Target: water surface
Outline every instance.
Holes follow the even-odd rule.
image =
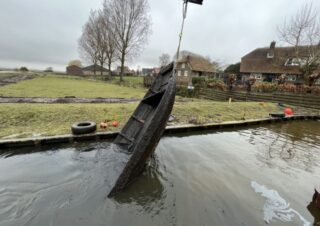
[[[0,158],[0,225],[8,226],[13,225],[128,225],[281,225],[313,225],[315,218],[319,219],[319,215],[310,209],[309,205],[314,191],[314,186],[320,183],[320,122],[307,121],[303,122],[294,122],[206,134],[188,134],[178,137],[164,137],[158,145],[156,152],[143,175],[139,178],[124,192],[112,199],[106,197],[116,176],[122,168],[128,156],[109,143],[88,143],[57,147],[45,150],[37,149],[20,151],[18,156],[16,151],[4,152]]]

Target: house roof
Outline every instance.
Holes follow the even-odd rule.
[[[188,63],[190,66],[192,71],[206,72],[213,73],[215,72],[214,67],[214,65],[209,62],[209,61],[202,57],[197,56],[193,56],[189,55],[185,57],[184,57],[176,62],[181,63]]]
[[[93,70],[100,71],[108,72],[108,69],[105,68],[100,66],[101,65],[92,65],[82,68],[83,71],[93,71],[91,72],[95,71]]]
[[[153,70],[155,69],[151,68],[142,68],[142,73],[145,74],[149,74],[153,73]]]
[[[277,47],[272,50],[271,48],[260,48],[256,49],[243,57],[242,57],[241,61],[240,72],[245,73],[261,73],[280,74],[284,73],[291,74],[301,74],[299,66],[285,66],[285,64],[289,58],[294,58],[296,51],[296,47]],[[306,46],[301,46],[298,48],[300,57],[308,57],[310,52],[310,48]],[[268,53],[272,53],[273,57],[267,57]]]
[[[81,71],[82,68],[76,65],[72,65],[65,67],[68,69],[75,68],[76,69],[80,69]]]

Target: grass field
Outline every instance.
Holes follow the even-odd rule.
[[[104,120],[116,120],[120,121],[120,125],[124,125],[127,119],[132,113],[137,105],[137,103],[131,103],[127,104],[0,104],[0,139],[7,138],[13,138],[28,137],[39,134],[43,136],[47,136],[70,133],[70,127],[74,122],[88,120],[96,121],[98,123]],[[252,103],[238,102],[230,104],[226,103],[201,100],[178,98],[172,114],[176,116],[176,124],[188,124],[191,119],[197,123],[221,122],[247,119],[253,119],[257,118],[268,117],[269,112],[278,110],[276,104],[250,102]],[[109,128],[109,130],[116,131],[121,128]]]
[[[31,80],[27,80],[14,84],[6,86],[0,87],[0,95],[6,96],[21,97],[57,97],[72,96],[88,98],[100,97],[107,98],[139,98],[143,97],[145,93],[145,89],[141,88],[134,88],[116,85],[99,81],[92,81],[68,78],[64,77],[54,76],[41,76]]]
[[[106,79],[106,76],[102,76],[98,74],[94,76],[93,75],[87,76],[89,75],[83,76],[65,75],[57,74],[53,74],[46,74],[46,76],[51,77],[65,78],[75,80],[80,80],[95,81],[99,81],[112,84],[128,87],[139,88],[144,88],[143,81],[143,77],[131,76],[124,76],[124,81],[120,82],[120,77],[116,76],[109,80]]]

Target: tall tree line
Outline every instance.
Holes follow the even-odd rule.
[[[116,61],[120,63],[121,70],[120,75],[120,80],[123,81],[125,63],[129,60],[131,60],[139,55],[146,44],[151,31],[151,21],[149,13],[149,7],[148,0],[104,0],[103,4],[101,9],[90,12],[89,19],[83,27],[82,34],[79,40],[79,51],[82,58],[95,65],[99,65],[102,67],[107,64],[109,72],[108,78],[111,78],[111,73],[112,64]],[[103,73],[101,69],[101,74]]]

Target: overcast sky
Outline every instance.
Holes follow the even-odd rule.
[[[63,71],[70,60],[79,58],[77,41],[81,34],[82,28],[88,17],[90,9],[97,9],[101,7],[103,0],[0,0],[0,67],[19,67],[24,65],[30,68],[42,69],[51,66],[56,70]],[[282,23],[285,18],[293,14],[306,2],[313,2],[314,7],[320,8],[320,0],[204,0],[204,6],[190,4],[185,29],[182,45],[182,49],[188,50],[211,58],[227,64],[239,62],[242,56],[258,47],[268,46],[272,40],[278,41],[277,26]],[[145,48],[140,57],[129,63],[132,68],[157,66],[159,56],[163,53],[167,53],[173,56],[177,48],[182,12],[182,0],[149,0],[152,20],[152,34]]]

